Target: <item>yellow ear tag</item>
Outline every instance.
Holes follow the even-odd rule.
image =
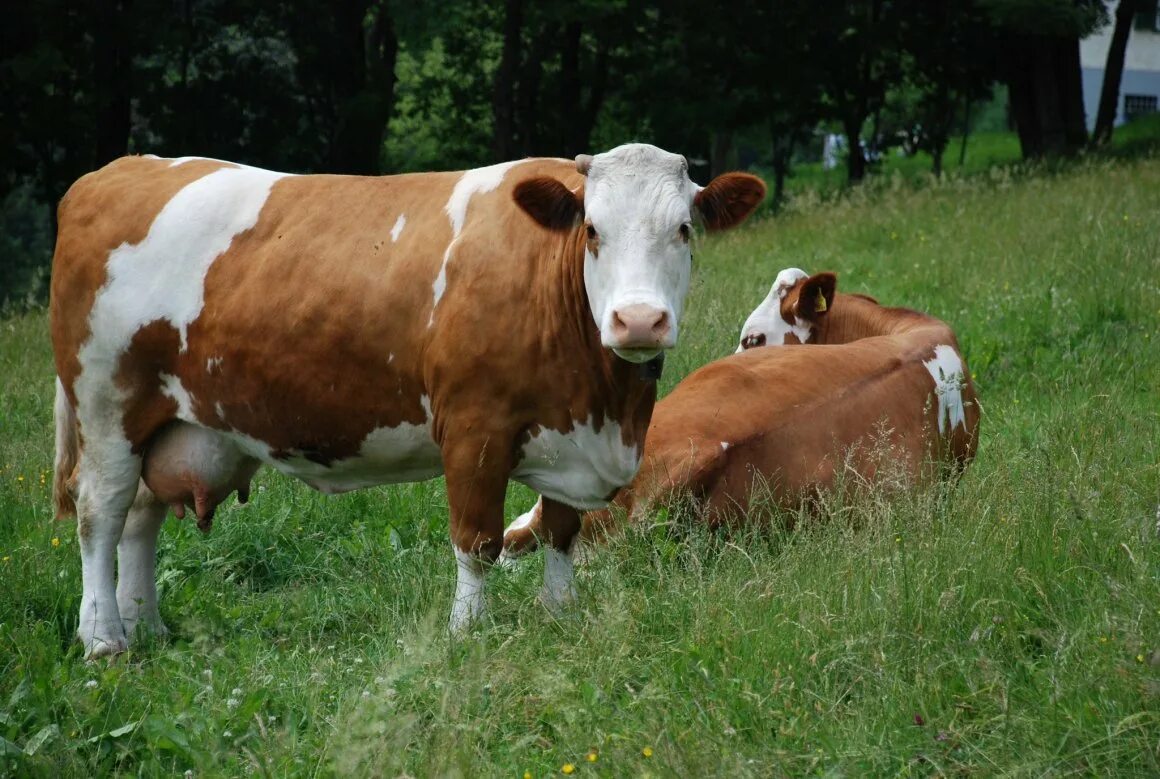
[[[824,294],[819,293],[816,299],[815,306],[815,313],[825,312],[827,309],[827,305],[826,300]]]

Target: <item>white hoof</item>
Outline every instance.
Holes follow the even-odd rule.
[[[107,635],[103,636],[94,635],[85,637],[82,632],[78,630],[78,637],[85,648],[84,659],[90,661],[96,660],[105,657],[110,657],[127,651],[128,643],[124,635],[116,636]]]
[[[118,593],[118,606],[124,633],[131,644],[134,640],[138,630],[162,637],[168,634],[168,630],[161,618],[155,602],[155,596],[148,600],[141,598],[134,598],[122,593]]]
[[[507,570],[514,569],[520,558],[525,555],[519,554],[509,554],[506,549],[501,552],[494,565],[495,567]]]
[[[160,618],[148,619],[143,617],[138,619],[122,619],[122,625],[126,636],[130,644],[134,643],[141,634],[151,635],[160,638],[168,636],[170,631]]]
[[[101,607],[91,601],[82,606],[77,635],[85,650],[85,659],[92,660],[101,657],[113,655],[126,651],[128,647],[126,636],[115,601],[109,601],[107,606]]]
[[[457,564],[457,583],[449,623],[449,630],[452,635],[458,637],[464,635],[483,614],[485,602],[484,587],[485,570],[483,564],[477,559],[457,549],[455,553]]]
[[[572,555],[547,546],[544,551],[545,556],[544,581],[540,597],[541,602],[553,613],[557,613],[577,600],[577,594],[574,584]]]

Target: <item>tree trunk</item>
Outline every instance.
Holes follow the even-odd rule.
[[[94,36],[94,81],[96,101],[96,132],[93,167],[99,167],[127,153],[131,122],[131,103],[130,86],[132,71],[132,55],[129,38],[130,24],[127,19],[131,11],[131,0],[115,0],[101,7],[97,14],[97,26]]]
[[[1029,159],[1046,155],[1073,154],[1086,143],[1078,39],[1029,35],[1014,37],[1004,45],[1007,52],[1005,68],[1012,110],[1024,158]]]
[[[571,147],[581,153],[590,152],[590,139],[605,98],[609,69],[609,54],[607,41],[602,38],[597,43],[596,55],[589,83],[588,98],[574,125],[575,129],[572,139]]]
[[[1119,103],[1119,94],[1124,65],[1126,50],[1134,18],[1139,6],[1138,0],[1120,0],[1116,11],[1113,33],[1107,56],[1096,121],[1091,141],[1092,146],[1102,145],[1110,142]]]
[[[581,101],[580,52],[581,46],[582,24],[578,21],[573,21],[566,24],[561,49],[561,63],[558,114],[558,121],[560,122],[558,143],[560,156],[571,157],[587,150],[574,148],[574,121],[582,109]]]
[[[368,118],[368,154],[373,154],[373,158],[369,159],[375,172],[381,172],[383,140],[394,110],[397,80],[396,67],[399,50],[399,40],[392,19],[385,5],[378,9],[376,16],[367,33],[367,57],[368,91],[372,100],[371,108],[372,114]]]
[[[964,166],[970,129],[970,122],[971,100],[969,96],[965,99],[963,131],[958,164],[960,169]]]
[[[785,181],[789,173],[793,150],[795,143],[794,133],[777,130],[775,125],[772,141],[772,154],[775,183],[772,201],[774,208],[779,208],[784,199]]]
[[[500,62],[495,73],[492,104],[493,112],[493,129],[492,156],[497,161],[509,160],[515,156],[514,142],[515,106],[515,78],[521,58],[521,33],[523,25],[523,11],[522,0],[506,0],[505,5],[503,44]]]
[[[1008,43],[1007,49],[1008,53],[1006,65],[1010,114],[1020,141],[1022,155],[1025,160],[1035,158],[1043,155],[1043,146],[1042,135],[1039,129],[1037,112],[1035,108],[1035,87],[1030,72],[1030,66],[1033,58],[1030,51],[1016,43]]]
[[[339,76],[335,91],[342,97],[339,107],[338,125],[331,145],[330,156],[333,173],[372,175],[380,173],[382,139],[394,104],[395,68],[398,49],[398,43],[391,17],[385,8],[375,8],[368,25],[366,16],[367,2],[363,1],[343,4],[338,31],[340,44],[350,53],[345,59],[343,71]]]
[[[541,111],[541,84],[545,63],[559,44],[560,26],[553,23],[545,23],[532,42],[531,48],[517,72],[514,88],[515,119],[512,132],[512,143],[509,159],[527,156],[559,156],[559,138],[562,132],[562,117],[544,116],[551,111]],[[554,127],[552,121],[558,122]]]
[[[1077,153],[1085,147],[1088,141],[1083,94],[1080,43],[1078,38],[1061,38],[1056,40],[1054,50],[1056,70],[1056,79],[1058,86],[1064,137],[1064,153],[1070,155]]]
[[[947,144],[945,137],[941,142],[936,141],[932,145],[931,151],[932,161],[932,174],[937,178],[941,178],[943,170],[943,158]]]
[[[866,162],[861,144],[860,135],[862,125],[864,121],[864,116],[848,117],[842,122],[847,137],[848,153],[848,183],[853,184],[861,182],[865,178]]]
[[[932,172],[935,177],[941,177],[943,169],[943,158],[948,145],[954,117],[955,109],[954,100],[948,84],[944,82],[937,87],[933,99],[933,103],[928,118],[931,127],[927,128],[928,145],[932,158]]]
[[[192,58],[194,28],[193,30],[192,4],[193,0],[182,0],[180,57],[179,92],[178,102],[182,116],[193,117],[192,98],[189,86],[189,76]],[[176,147],[181,155],[190,153],[192,146],[189,128],[192,123],[188,121],[178,122],[180,135],[176,140]]]
[[[730,159],[733,148],[733,135],[731,130],[720,130],[712,134],[710,161],[710,177],[715,177],[731,169]]]

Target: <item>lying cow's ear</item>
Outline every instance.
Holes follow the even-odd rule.
[[[828,272],[823,272],[812,276],[800,283],[797,301],[794,305],[796,316],[801,319],[815,321],[831,309],[836,289],[837,279],[835,274]]]
[[[708,230],[718,230],[727,229],[741,223],[752,213],[765,197],[766,187],[761,179],[753,175],[742,173],[726,173],[715,178],[694,197],[694,208]]]
[[[580,222],[583,212],[583,204],[581,199],[558,180],[550,177],[537,177],[518,182],[512,195],[517,204],[539,224],[551,230],[568,230],[573,228]]]

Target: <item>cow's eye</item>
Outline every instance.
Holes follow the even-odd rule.
[[[589,240],[597,240],[597,232],[594,226],[590,222],[586,226],[586,230],[587,236]]]
[[[691,226],[687,223],[683,223],[679,228],[679,234],[683,241],[688,242],[690,238],[691,232]]]
[[[741,345],[743,349],[749,349],[764,346],[766,342],[766,336],[762,333],[749,334],[744,338]]]

